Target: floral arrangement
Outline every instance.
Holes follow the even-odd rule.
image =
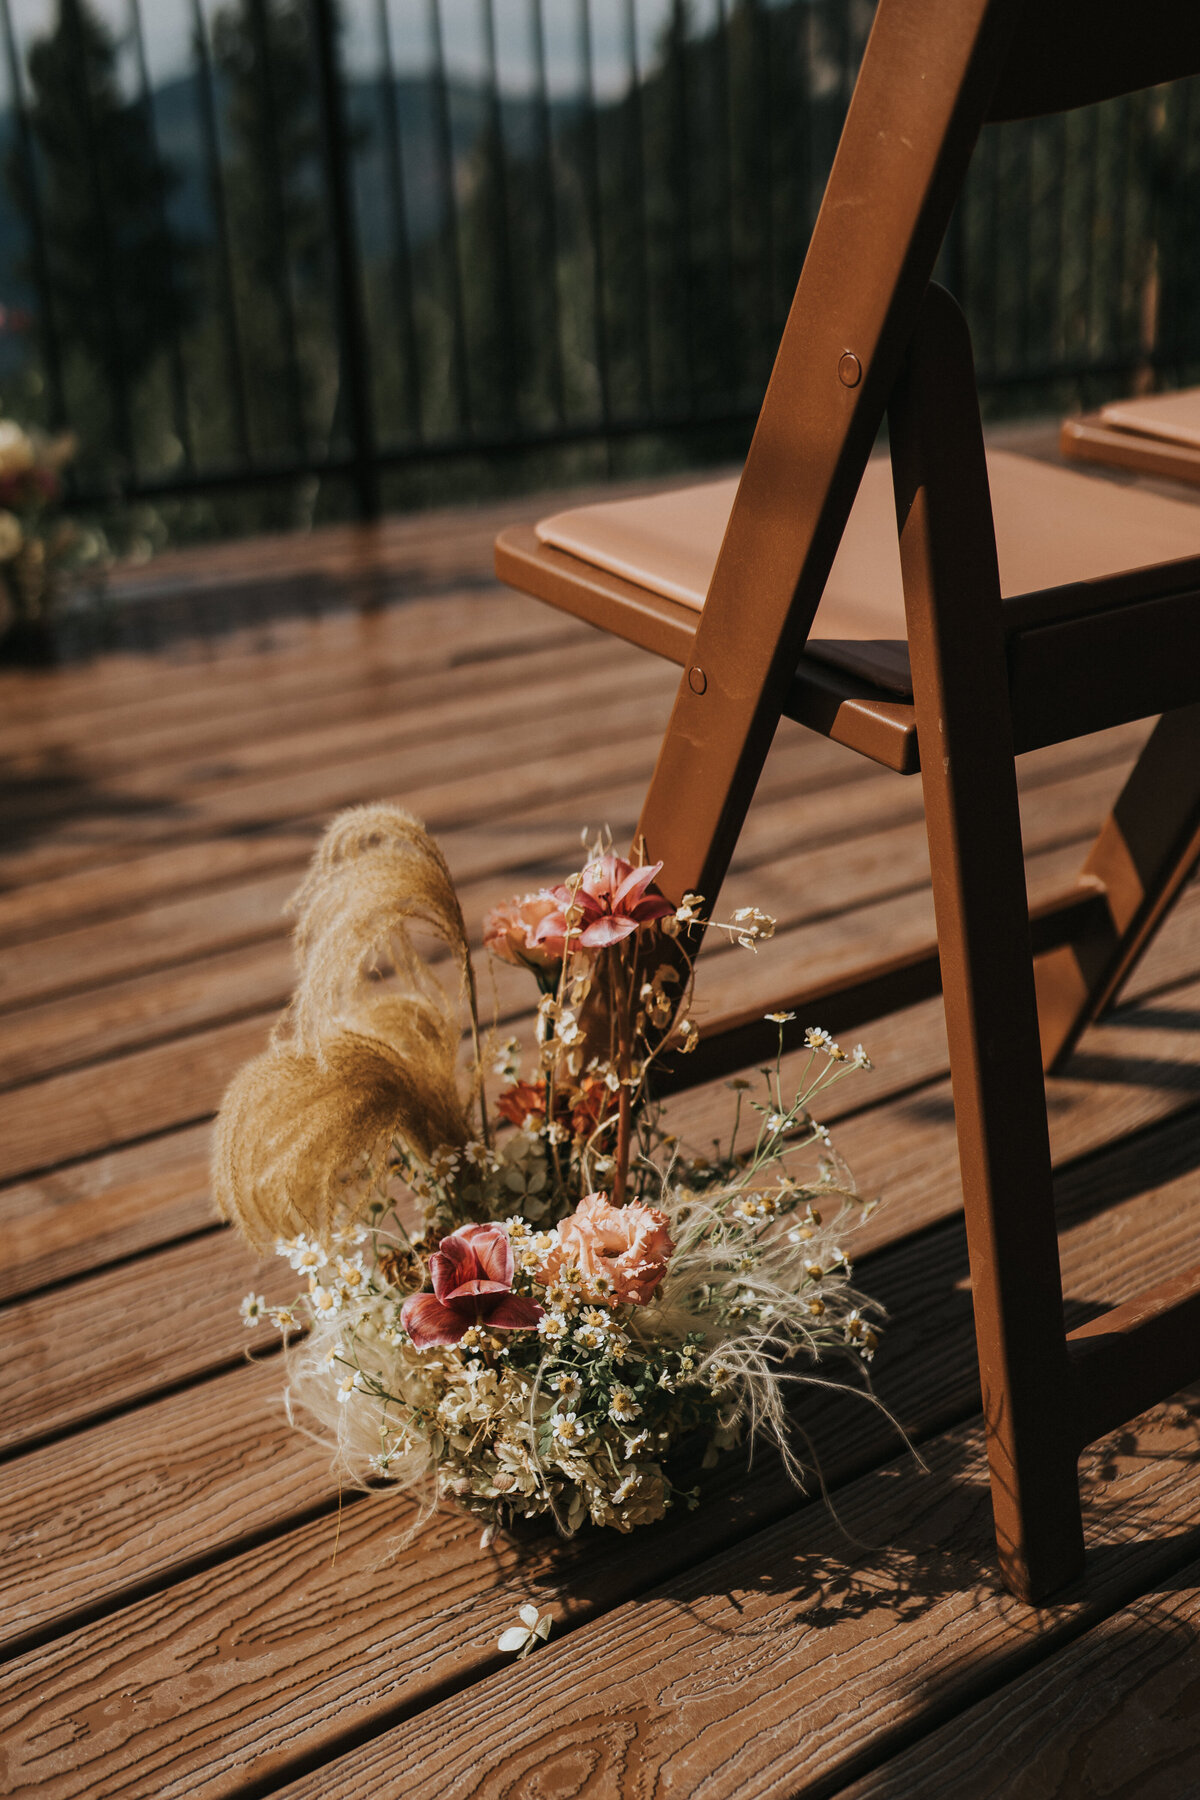
[[[62,472],[77,453],[77,441],[71,433],[50,436],[0,416],[0,595],[3,599],[10,635],[27,637],[46,626],[65,574],[102,562],[106,547],[99,533],[84,528],[61,514]]]
[[[297,992],[268,1050],[235,1078],[218,1118],[213,1180],[221,1207],[260,1249],[274,1246],[306,1284],[293,1305],[269,1308],[253,1293],[242,1305],[249,1326],[267,1314],[288,1340],[289,1406],[333,1442],[340,1470],[357,1481],[382,1478],[418,1493],[426,1508],[450,1498],[483,1518],[486,1538],[518,1517],[549,1516],[568,1535],[588,1520],[625,1531],[699,1498],[693,1472],[743,1437],[773,1440],[798,1483],[805,1473],[788,1434],[788,1383],[816,1378],[812,1365],[841,1357],[860,1367],[875,1350],[877,1309],[854,1290],[842,1238],[867,1212],[809,1105],[834,1080],[869,1063],[811,1028],[800,1091],[785,1095],[781,1073],[786,1014],[774,1014],[780,1048],[759,1089],[739,1079],[731,1138],[705,1156],[689,1155],[666,1129],[653,1095],[656,1070],[697,1043],[689,1012],[703,901],[694,894],[673,905],[653,887],[662,865],[627,862],[602,841],[567,881],[494,910],[483,933],[491,957],[530,972],[538,990],[536,1037],[526,1064],[519,1043],[484,1040],[464,919],[441,850],[414,819],[380,805],[348,812],[331,827],[295,900]],[[774,921],[751,908],[715,928],[750,950],[771,936]],[[474,1060],[461,1070],[464,1024]],[[493,1104],[484,1071],[500,1078]]]

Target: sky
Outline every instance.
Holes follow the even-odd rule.
[[[379,6],[385,5],[394,61],[398,72],[415,72],[430,66],[429,0],[342,0],[344,61],[350,74],[375,74],[379,68]],[[588,0],[593,88],[602,99],[622,92],[628,83],[629,22],[632,15],[639,67],[648,66],[670,8],[670,0]],[[156,85],[187,69],[191,34],[191,0],[139,0],[152,82]],[[543,0],[548,86],[556,96],[580,92],[583,76],[580,19],[582,0]],[[451,75],[479,80],[486,70],[483,0],[438,0],[446,64]],[[528,91],[532,84],[531,0],[493,0],[500,87],[509,92]],[[20,43],[44,32],[57,11],[54,0],[8,0]],[[128,33],[133,0],[89,0],[119,36]],[[716,21],[723,0],[692,0],[692,17],[700,31]],[[210,16],[216,0],[200,0],[206,14]]]

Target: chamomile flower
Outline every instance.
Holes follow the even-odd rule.
[[[240,1315],[245,1326],[249,1328],[257,1327],[266,1309],[266,1303],[263,1296],[252,1292],[242,1300],[240,1308]]]
[[[556,1445],[561,1448],[573,1448],[584,1440],[587,1434],[587,1427],[577,1416],[573,1409],[553,1417],[552,1432]]]

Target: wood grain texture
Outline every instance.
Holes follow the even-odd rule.
[[[0,1446],[10,1447],[47,1435],[239,1360],[250,1341],[237,1311],[242,1297],[253,1288],[274,1302],[291,1298],[297,1285],[287,1265],[276,1258],[259,1263],[229,1229],[223,1229],[136,1262],[103,1272],[81,1284],[16,1303],[0,1312],[0,1358],[9,1374],[6,1404],[0,1423]],[[255,1349],[263,1349],[278,1336],[267,1326],[259,1326],[254,1335]]]
[[[1200,983],[1159,999],[1153,1009],[1122,1013],[1088,1033],[1079,1054],[1093,1059],[1089,1077],[1058,1077],[1051,1085],[1053,1143],[1060,1162],[1077,1159],[1173,1113],[1189,1113],[1196,1103],[1200,1042],[1196,1021]],[[855,1168],[863,1193],[883,1192],[888,1202],[864,1228],[862,1249],[882,1246],[956,1212],[960,1203],[952,1109],[946,1080],[909,1089],[919,1066],[906,1051],[901,1020],[888,1081],[901,1091],[845,1118],[836,1139]],[[205,1304],[193,1333],[190,1322],[193,1287],[188,1286],[186,1311],[180,1313],[180,1283],[169,1255],[127,1271],[115,1271],[74,1291],[87,1310],[83,1336],[61,1336],[57,1328],[58,1297],[51,1293],[0,1317],[0,1334],[7,1328],[39,1346],[39,1380],[49,1382],[50,1394],[69,1394],[78,1380],[86,1381],[86,1333],[106,1310],[127,1302],[109,1298],[111,1282],[119,1294],[139,1294],[138,1310],[148,1337],[160,1334],[166,1363],[173,1364],[175,1322],[187,1323],[185,1373],[192,1370],[193,1345],[213,1316]],[[254,1265],[223,1235],[180,1251],[202,1269],[210,1252],[216,1269],[236,1268],[244,1292]],[[676,1130],[694,1120],[697,1132],[722,1116],[701,1104],[681,1111]],[[202,1148],[198,1137],[178,1147],[184,1164],[177,1175],[187,1189],[189,1160]],[[25,1399],[19,1429],[26,1430],[38,1406],[36,1387]],[[854,1104],[854,1085],[848,1081],[839,1091],[846,1105]],[[56,1401],[48,1416],[57,1419],[63,1402]],[[220,1277],[205,1273],[204,1289]],[[143,1179],[156,1179],[157,1162]]]
[[[715,1554],[705,1578],[715,1580],[732,1548],[785,1512],[792,1521],[772,1537],[752,1539],[745,1553],[758,1570],[758,1549],[815,1533],[831,1610],[858,1579],[852,1556],[819,1505],[800,1509],[773,1459],[762,1458],[751,1482],[735,1461],[710,1479],[705,1505],[682,1529],[677,1521],[627,1539],[592,1531],[556,1554],[479,1556],[475,1529],[449,1514],[422,1533],[418,1548],[388,1562],[386,1540],[402,1530],[410,1512],[383,1496],[345,1515],[338,1534],[328,1519],[300,1529],[48,1645],[0,1678],[0,1725],[27,1756],[11,1777],[35,1793],[137,1793],[139,1782],[164,1784],[154,1791],[234,1793],[247,1756],[263,1775],[300,1754],[326,1754],[345,1731],[367,1729],[388,1709],[418,1709],[444,1686],[485,1678],[497,1664],[494,1639],[530,1590],[549,1597],[561,1622],[578,1623],[630,1599],[615,1675],[642,1654],[639,1592],[655,1581]],[[881,1395],[913,1431],[922,1436],[978,1403],[963,1236],[958,1222],[885,1252],[869,1269],[870,1288],[897,1313],[879,1369]],[[1062,1197],[1066,1287],[1079,1306],[1122,1297],[1129,1279],[1174,1267],[1195,1234],[1195,1132],[1176,1125],[1163,1137],[1155,1157],[1168,1178],[1147,1193],[1136,1180],[1145,1160],[1129,1149],[1106,1159],[1098,1176],[1068,1178]],[[990,1558],[987,1490],[974,1488],[966,1514],[952,1489],[965,1468],[971,1482],[983,1479],[976,1435],[957,1432],[931,1452],[943,1479],[929,1484],[903,1463],[888,1467],[853,1528],[872,1543],[888,1543],[883,1574],[896,1567],[895,1538],[929,1507],[955,1531],[967,1518],[967,1542],[958,1561],[928,1533],[902,1541],[907,1580],[932,1557],[937,1599],[958,1601],[951,1628],[953,1654],[965,1662],[974,1652],[969,1608]],[[860,1472],[896,1446],[892,1429],[878,1412],[826,1392],[801,1409],[831,1483]],[[1193,1436],[1171,1424],[1172,1463],[1160,1471],[1164,1485],[1122,1524],[1119,1536],[1145,1532],[1196,1509]],[[871,1609],[851,1610],[836,1656],[873,1655]],[[915,1644],[894,1675],[912,1700],[921,1680],[919,1610],[901,1618]],[[1160,1442],[1145,1440],[1135,1455],[1123,1444],[1118,1492]],[[651,1627],[652,1655],[674,1649],[673,1631]],[[1129,1241],[1146,1241],[1148,1270],[1131,1268]],[[706,1639],[692,1673],[725,1656]],[[196,1511],[218,1504],[201,1472]],[[578,1680],[582,1692],[603,1673],[604,1653]],[[820,1660],[823,1633],[812,1632],[802,1655]],[[859,1702],[853,1729],[867,1730],[872,1708]],[[1105,1487],[1099,1512],[1128,1504]],[[737,1683],[726,1668],[719,1683],[725,1703]],[[1022,1614],[1008,1656],[1034,1616]],[[324,1791],[340,1792],[341,1771],[334,1770]],[[136,1415],[152,1434],[156,1408]],[[765,1646],[756,1678],[770,1680]],[[1186,1492],[1170,1486],[1182,1468]]]
[[[837,1496],[841,1522],[865,1544],[886,1538],[886,1548],[857,1550],[817,1509],[768,1531],[537,1652],[535,1657],[482,1680],[284,1790],[291,1800],[337,1793],[339,1800],[499,1799],[528,1794],[637,1796],[675,1791],[704,1800],[736,1795],[787,1796],[825,1790],[905,1728],[917,1711],[961,1707],[1012,1669],[1046,1654],[1183,1561],[1200,1539],[1200,1522],[1164,1530],[1162,1516],[1200,1518],[1200,1483],[1191,1410],[1178,1404],[1145,1416],[1125,1439],[1100,1446],[1085,1468],[1085,1519],[1091,1560],[1088,1575],[1053,1606],[1034,1612],[998,1588],[991,1566],[991,1519],[978,1429],[963,1429],[927,1449],[928,1474],[897,1463],[876,1470]]]
[[[7,1179],[107,1150],[113,1146],[212,1116],[235,1069],[266,1046],[272,1016],[260,1015],[86,1068],[69,1072],[0,1093],[0,1175]]]
[[[208,1124],[188,1128],[54,1170],[32,1180],[0,1188],[0,1301],[142,1250],[210,1228],[214,1222],[208,1175],[210,1132]]]
[[[283,1415],[281,1359],[271,1355],[77,1435],[68,1445],[52,1444],[23,1456],[7,1468],[0,1490],[0,1654],[11,1654],[11,1644],[154,1581],[199,1559],[208,1559],[331,1500],[336,1491],[327,1454],[289,1425]]]
[[[968,1791],[978,1800],[1082,1800],[1091,1796],[1126,1796],[1138,1800],[1181,1800],[1200,1791],[1200,1740],[1195,1729],[1197,1684],[1200,1680],[1200,1564],[1193,1563],[1162,1581],[1025,1677],[1007,1683],[911,1749],[887,1760],[877,1771],[839,1791],[838,1800],[939,1800],[945,1795]]]
[[[283,905],[293,888],[278,877],[245,890],[236,889],[151,914],[151,945],[143,950],[142,921],[124,920],[77,934],[84,946],[57,941],[0,954],[0,1006],[17,989],[98,983],[96,990],[17,1007],[7,1018],[0,1053],[0,1085],[10,1085],[285,1003],[294,980]],[[856,907],[926,886],[928,859],[921,822],[916,821],[783,857],[770,866],[736,870],[721,904],[726,913],[741,904],[758,904],[775,915],[782,929],[834,917],[853,922]],[[1038,892],[1070,879],[1082,844],[1093,835],[1102,814],[1095,772],[1032,797],[1041,803],[1029,832],[1031,860],[1060,849],[1060,856],[1031,862],[1031,880]],[[460,882],[460,898],[477,946],[486,910],[505,894],[495,871],[481,880]],[[776,981],[785,955],[780,943],[763,958]],[[121,965],[136,969],[142,963],[168,960],[163,970],[118,976]],[[260,941],[228,949],[244,934]],[[1102,791],[1110,785],[1109,772],[1098,772]],[[497,971],[518,996],[522,988]],[[820,957],[820,946],[802,954]]]
[[[236,1305],[248,1287],[286,1296],[295,1278],[275,1258],[261,1268],[211,1219],[205,1194],[206,1120],[233,1068],[258,1046],[289,979],[278,908],[333,807],[392,793],[438,829],[472,912],[573,862],[581,823],[630,830],[677,674],[476,582],[487,555],[476,517],[454,544],[441,529],[220,550],[175,567],[181,605],[215,579],[248,596],[280,582],[396,586],[424,572],[442,592],[369,615],[278,621],[155,656],[122,655],[36,680],[1,675],[0,772],[10,794],[0,890],[0,1065],[18,1085],[0,1094],[1,1349],[11,1379],[0,1502],[0,1635],[25,1650],[0,1676],[0,1787],[38,1794],[243,1794],[298,1778],[297,1793],[612,1795],[826,1792],[930,1745],[929,1726],[1029,1684],[1030,1742],[1056,1743],[1035,1704],[1038,1676],[1095,1644],[1116,1695],[1137,1688],[1103,1652],[1105,1632],[1196,1556],[1200,1495],[1192,1416],[1167,1406],[1087,1457],[1090,1530],[1098,1551],[1084,1588],[1037,1616],[996,1592],[980,1451],[968,1280],[938,1002],[864,1031],[880,1071],[836,1089],[826,1113],[862,1179],[890,1196],[861,1238],[863,1284],[891,1309],[878,1390],[929,1450],[930,1478],[900,1459],[892,1426],[860,1401],[808,1395],[800,1408],[844,1512],[873,1551],[847,1546],[818,1506],[798,1503],[772,1459],[716,1470],[702,1511],[645,1533],[480,1555],[476,1528],[447,1516],[395,1554],[409,1510],[390,1495],[347,1503],[338,1527],[324,1454],[280,1422],[278,1357],[251,1367]],[[1072,1323],[1193,1261],[1197,1213],[1200,888],[1191,890],[1130,987],[1134,1004],[1092,1033],[1051,1093],[1064,1278]],[[919,790],[785,724],[744,832],[722,905],[765,904],[781,918],[779,940],[757,958],[709,946],[704,1003],[777,999],[781,984],[924,937],[929,923]],[[1019,775],[1031,884],[1038,893],[1069,875],[1146,730],[1140,724],[1022,758]],[[555,1610],[555,1639],[527,1663],[506,1665],[495,1640],[531,1591]],[[733,1097],[720,1085],[676,1100],[671,1122],[701,1144]],[[1179,1657],[1145,1688],[1152,1717],[1187,1704]],[[523,1021],[529,994],[503,970],[496,988],[502,1018]],[[1061,1739],[1090,1744],[1101,1716],[1077,1712]],[[1000,1708],[975,1713],[981,1730],[1001,1730]],[[1102,1735],[1081,1768],[1106,1769]]]

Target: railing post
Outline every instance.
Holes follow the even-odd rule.
[[[317,68],[340,343],[340,378],[346,403],[353,448],[356,493],[359,515],[366,520],[377,517],[380,511],[379,469],[370,388],[366,321],[343,89],[338,61],[334,0],[310,0]]]

